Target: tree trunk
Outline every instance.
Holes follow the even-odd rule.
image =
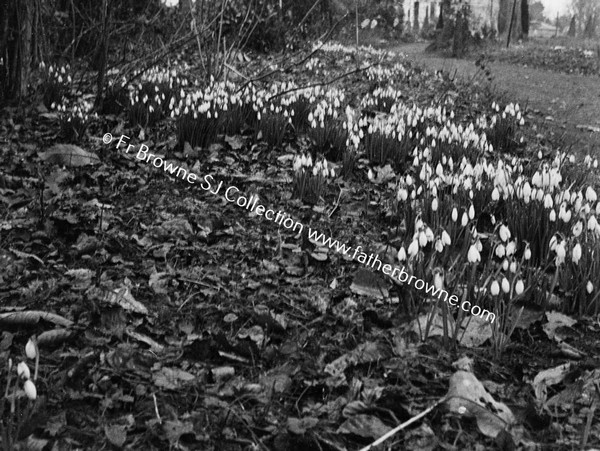
[[[529,15],[529,0],[521,0],[521,21],[523,38],[527,40],[529,33],[530,18]]]
[[[0,0],[0,7],[1,16],[0,58],[5,62],[0,68],[0,100],[6,100],[23,99],[27,93],[33,59],[33,32],[36,10],[36,0]]]

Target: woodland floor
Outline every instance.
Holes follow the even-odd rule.
[[[600,416],[594,398],[600,385],[600,322],[595,318],[581,318],[558,337],[556,320],[545,318],[539,308],[527,309],[528,319],[517,328],[505,352],[496,356],[488,346],[446,346],[439,335],[421,343],[410,322],[426,308],[422,305],[405,306],[406,288],[360,274],[362,266],[331,253],[323,258],[314,245],[212,194],[169,177],[157,169],[107,148],[99,139],[107,129],[117,136],[123,131],[122,122],[110,117],[85,146],[97,152],[103,163],[96,172],[76,167],[54,175],[40,186],[38,152],[47,148],[57,126],[32,110],[22,114],[13,110],[3,113],[1,149],[8,162],[4,173],[0,257],[2,267],[1,312],[48,311],[69,320],[48,317],[25,323],[2,322],[0,356],[22,356],[27,337],[65,326],[68,334],[52,338],[41,351],[39,401],[20,433],[21,449],[60,450],[83,449],[275,451],[357,450],[426,409],[448,394],[449,380],[458,368],[470,368],[492,396],[508,405],[516,418],[515,427],[493,439],[482,431],[498,422],[480,413],[491,425],[437,408],[384,443],[379,450],[563,450],[600,448]],[[298,149],[295,143],[281,152],[240,135],[209,149],[193,150],[204,171],[246,193],[259,193],[262,203],[280,208],[344,242],[359,243],[373,251],[387,249],[396,228],[383,211],[382,187],[357,188],[354,182],[326,195],[326,206],[310,208],[293,199],[288,184],[291,162]],[[538,139],[534,148],[555,148],[563,132],[578,151],[598,154],[599,133],[583,131],[577,125],[600,127],[600,78],[558,74],[494,62],[490,66],[496,84],[506,88],[508,101],[529,102]],[[424,43],[396,47],[414,62],[431,70],[447,69],[469,77],[478,76],[473,61],[449,60],[424,53]],[[173,133],[157,134],[142,141],[165,152],[173,150]],[[145,307],[128,312],[118,306],[129,295]],[[532,386],[535,377],[551,368],[555,382]],[[414,90],[427,94],[428,84],[415,77]],[[538,390],[544,390],[545,408],[537,406]],[[358,86],[365,81],[358,76],[344,81]],[[451,88],[461,95],[471,92],[463,86]],[[472,100],[459,98],[457,103],[467,108]],[[52,208],[44,212],[43,195]]]

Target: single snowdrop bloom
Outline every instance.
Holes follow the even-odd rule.
[[[35,385],[32,381],[28,379],[28,380],[25,381],[24,386],[23,388],[26,395],[30,400],[35,400],[37,397],[37,391]]]
[[[572,259],[573,263],[578,264],[580,259],[581,259],[582,253],[582,249],[580,244],[578,243],[573,247],[572,254]]]
[[[526,260],[530,260],[531,258],[531,251],[528,243],[527,246],[524,252],[524,259]]]
[[[475,245],[471,245],[468,252],[468,259],[469,263],[476,263],[481,261],[481,257],[480,253]]]
[[[558,266],[563,263],[565,262],[566,254],[566,247],[564,241],[562,241],[556,245],[556,247],[555,251],[557,256],[555,262],[556,266]]]
[[[17,370],[18,376],[23,378],[26,379],[30,379],[31,376],[30,371],[28,365],[24,362],[20,362],[17,366]]]
[[[591,281],[588,281],[586,285],[586,290],[588,294],[591,294],[593,291],[594,287]]]
[[[462,224],[462,227],[466,227],[467,225],[469,220],[468,216],[466,212],[463,212],[461,224]]]
[[[498,201],[500,197],[500,195],[499,191],[497,187],[496,186],[492,192],[492,193],[491,197],[493,201]]]
[[[509,268],[510,272],[515,273],[516,273],[517,269],[517,263],[514,261],[510,263]]]
[[[524,284],[522,280],[518,280],[515,285],[515,292],[517,295],[521,295],[523,293],[524,289]]]
[[[573,226],[572,233],[574,237],[579,237],[581,234],[583,229],[583,225],[581,221],[579,221]]]
[[[407,256],[404,246],[403,246],[398,250],[397,257],[400,262],[402,262],[406,260]]]
[[[491,283],[490,290],[490,291],[493,296],[497,296],[498,295],[500,291],[500,287],[499,283],[495,280]]]
[[[502,280],[501,284],[502,290],[505,293],[509,293],[510,291],[510,284],[507,278],[505,276]]]
[[[498,258],[503,258],[505,255],[505,248],[503,244],[498,244],[500,245],[496,246],[495,253]]]
[[[596,229],[598,225],[598,222],[595,216],[593,215],[591,215],[588,220],[587,222],[587,226],[588,230],[592,231]]]
[[[554,209],[551,209],[550,212],[549,217],[549,221],[551,222],[555,222],[556,220],[556,213]]]
[[[444,252],[443,251],[444,245],[441,239],[437,239],[435,243],[435,248],[438,253]]]
[[[408,250],[408,254],[411,258],[416,256],[419,250],[419,241],[417,240],[413,240],[409,246]]]
[[[509,229],[505,224],[501,225],[499,231],[499,235],[502,241],[504,242],[508,241],[511,237],[511,233]]]
[[[451,244],[451,239],[449,234],[444,230],[442,233],[441,238],[442,241],[444,245],[448,245],[447,246]]]
[[[509,268],[509,261],[506,259],[505,258],[502,264],[502,267],[503,271],[507,271]]]
[[[458,211],[456,207],[454,207],[452,211],[451,218],[453,222],[456,222],[458,218]]]

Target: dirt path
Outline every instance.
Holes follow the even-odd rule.
[[[566,144],[573,144],[578,155],[589,153],[600,156],[600,132],[592,132],[578,128],[576,126],[590,126],[600,129],[600,77],[565,74],[505,63],[494,62],[489,64],[495,84],[499,91],[507,93],[509,98],[522,105],[527,104],[530,110],[539,111],[535,120],[541,130],[548,131],[558,137],[564,134]],[[472,78],[478,71],[474,61],[445,58],[425,52],[428,43],[417,43],[398,46],[392,49],[404,53],[412,60],[429,70],[446,70],[460,77]]]

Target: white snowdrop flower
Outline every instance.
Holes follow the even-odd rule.
[[[471,204],[468,211],[468,215],[470,220],[473,220],[475,216],[475,210],[473,204]]]
[[[549,214],[549,221],[551,222],[555,222],[556,220],[556,213],[554,209],[551,209],[550,213]]]
[[[554,234],[551,239],[549,243],[549,247],[551,251],[555,251],[556,247],[558,243],[557,237]]]
[[[504,242],[508,241],[511,237],[511,233],[509,229],[505,224],[501,225],[499,231],[499,235],[502,241]]]
[[[438,202],[437,198],[432,199],[431,210],[435,212],[436,211],[438,210]]]
[[[480,262],[481,260],[481,256],[476,246],[475,245],[471,245],[468,252],[468,259],[469,263],[473,263]]]
[[[553,207],[553,200],[551,195],[550,194],[546,194],[544,197],[544,208],[549,209]]]
[[[443,242],[439,239],[437,239],[435,244],[435,248],[438,253],[440,253],[442,252],[444,247]]]
[[[581,234],[583,229],[583,225],[581,221],[577,221],[577,223],[573,226],[572,233],[574,237],[579,237]]]
[[[536,187],[541,187],[542,185],[542,177],[539,171],[536,171],[533,176],[532,179],[532,184]]]
[[[529,201],[530,197],[531,197],[532,191],[530,184],[527,182],[526,181],[522,188],[523,198],[527,201]]]
[[[509,256],[513,255],[516,251],[516,241],[511,241],[507,243],[506,248],[506,255]]]
[[[592,231],[595,230],[598,225],[598,222],[595,216],[596,215],[590,215],[590,216],[587,222],[587,226],[588,230]]]
[[[572,215],[571,210],[565,210],[564,214],[563,215],[563,222],[567,223],[570,222]]]
[[[578,243],[573,247],[572,252],[572,259],[573,263],[578,264],[580,259],[581,259],[582,253],[582,249],[580,244]]]
[[[509,293],[510,291],[510,284],[507,278],[505,277],[504,276],[501,283],[502,291],[505,293]]]
[[[586,200],[591,203],[596,202],[597,198],[597,195],[593,188],[590,186],[588,186],[585,195]]]
[[[493,201],[498,201],[500,197],[500,195],[499,191],[496,186],[493,191],[491,196]]]
[[[541,188],[537,190],[536,195],[536,199],[539,203],[540,202],[543,200],[544,196],[544,192]]]
[[[468,225],[468,220],[469,220],[466,212],[463,212],[462,219],[461,223],[463,227],[466,227],[467,223]]]
[[[566,249],[564,241],[561,241],[560,243],[556,245],[556,247],[555,251],[557,256],[556,259],[556,265],[558,266],[563,263],[564,263],[566,256]]]
[[[506,259],[505,258],[502,264],[502,267],[503,271],[507,271],[509,268],[509,261]]]
[[[436,167],[436,175],[441,178],[444,176],[444,173],[442,165],[439,161]]]
[[[318,166],[314,166],[312,172],[313,176],[317,176],[318,172],[319,172],[319,168]]]
[[[505,248],[503,244],[499,244],[495,249],[495,253],[498,258],[503,258],[505,255]]]
[[[518,280],[515,285],[515,292],[517,295],[521,295],[523,293],[524,289],[524,284],[522,280]]]
[[[515,273],[516,273],[517,269],[517,263],[514,261],[510,263],[509,268],[510,272]]]
[[[397,199],[402,201],[406,201],[408,197],[408,191],[404,188],[400,188],[398,191]]]
[[[432,242],[433,241],[435,237],[433,232],[431,228],[429,227],[428,226],[425,230],[425,234],[428,242]]]
[[[428,241],[426,233],[424,231],[420,231],[422,232],[419,232],[419,236],[418,239],[420,247],[424,247],[426,246]]]
[[[406,184],[407,186],[411,186],[413,184],[413,180],[411,176],[409,175],[407,175],[406,178]]]
[[[397,257],[400,262],[402,262],[406,260],[407,256],[404,246],[403,246],[398,250]]]
[[[26,345],[25,350],[26,354],[29,359],[35,359],[37,356],[37,347],[33,340],[29,339]]]
[[[452,211],[451,218],[453,222],[456,222],[458,218],[458,211],[456,207],[454,207]]]
[[[417,255],[417,254],[419,250],[419,241],[417,240],[413,240],[409,246],[408,250],[408,254],[411,258]]]
[[[500,287],[499,283],[495,280],[491,283],[490,290],[490,291],[493,296],[497,296],[498,295],[500,291]]]
[[[594,287],[591,281],[588,281],[586,285],[586,290],[588,294],[591,294],[593,291]]]
[[[28,379],[28,380],[25,381],[24,386],[23,388],[26,395],[30,400],[35,400],[37,397],[37,391],[35,385],[32,381]]]
[[[23,378],[26,379],[30,379],[31,376],[30,371],[28,365],[24,362],[20,362],[17,366],[17,370],[18,376]]]
[[[531,251],[529,246],[528,244],[524,252],[524,259],[526,260],[530,260],[531,256]]]
[[[542,160],[543,158],[543,154],[541,150],[539,150],[537,155],[538,157],[538,159]]]
[[[451,243],[451,239],[449,234],[444,230],[442,232],[441,238],[444,245],[450,245]]]
[[[369,169],[368,173],[367,176],[368,174],[368,178],[371,182],[374,178],[374,175],[372,169]]]
[[[593,164],[593,168],[598,168],[598,160],[596,159],[594,159]]]

